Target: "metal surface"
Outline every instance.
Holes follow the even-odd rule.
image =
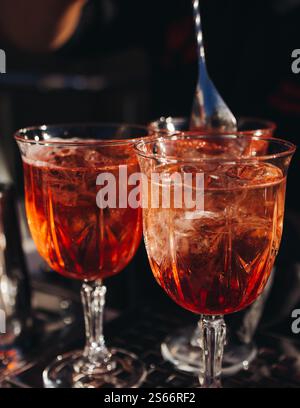
[[[142,386],[144,388],[175,388],[180,387],[189,388],[198,387],[198,379],[194,376],[177,371],[170,363],[164,361],[160,352],[160,344],[166,335],[182,326],[182,319],[190,320],[189,315],[177,309],[172,311],[164,308],[164,311],[154,306],[149,306],[114,320],[106,325],[107,337],[112,345],[125,348],[134,353],[147,365],[148,375]],[[256,358],[248,367],[236,374],[223,379],[223,387],[228,388],[242,388],[246,387],[265,388],[279,388],[283,387],[296,388],[300,387],[300,342],[297,336],[283,336],[279,327],[272,332],[265,333],[260,332],[256,339],[258,346],[258,353]],[[70,325],[69,330],[61,330],[61,335],[52,336],[52,347],[49,348],[49,341],[39,352],[39,359],[36,359],[33,366],[16,375],[11,376],[2,381],[1,387],[12,388],[37,388],[42,387],[42,370],[60,350],[66,351],[71,350],[75,347],[81,346],[83,340],[77,327]]]

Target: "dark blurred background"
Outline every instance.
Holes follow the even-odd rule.
[[[75,32],[67,42],[56,50],[31,50],[20,47],[0,34],[0,45],[7,53],[7,74],[0,76],[0,131],[1,177],[6,178],[4,159],[22,197],[22,173],[20,159],[11,134],[18,128],[36,124],[87,121],[113,121],[145,124],[162,115],[189,116],[196,82],[197,66],[191,0],[91,0],[86,3]],[[287,139],[297,144],[300,137],[300,75],[293,74],[291,69],[293,49],[300,48],[300,0],[201,0],[206,50],[209,70],[214,82],[235,115],[255,116],[275,121],[278,126],[277,136]],[[132,306],[142,300],[160,297],[162,302],[170,302],[155,283],[149,270],[143,246],[138,255],[125,273],[111,279],[108,284],[115,295],[110,298],[118,307]],[[297,264],[299,255],[300,216],[299,187],[299,158],[297,154],[291,167],[287,198],[287,218],[281,254],[278,263],[287,271],[290,264]],[[284,277],[287,286],[294,286],[296,272],[285,272]],[[274,287],[275,300],[283,297],[281,292]],[[282,287],[282,277],[276,287]],[[21,13],[17,7],[15,13]]]

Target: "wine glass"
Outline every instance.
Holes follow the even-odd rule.
[[[228,135],[212,134],[206,135],[194,133],[160,137],[137,143],[136,149],[143,174],[143,217],[145,244],[152,271],[159,284],[176,303],[188,310],[200,315],[199,328],[201,335],[199,339],[199,384],[204,387],[219,387],[226,330],[224,316],[244,309],[257,299],[266,285],[278,251],[282,232],[287,171],[295,148],[292,144],[282,140],[237,134]],[[264,148],[257,151],[256,144],[258,140],[263,143]],[[190,191],[188,200],[185,196]]]
[[[94,388],[107,387],[114,388],[139,386],[145,377],[145,368],[135,355],[124,350],[106,347],[103,332],[103,312],[105,301],[106,288],[104,284],[105,279],[118,273],[126,267],[133,257],[140,243],[142,231],[141,208],[133,208],[128,205],[128,196],[134,187],[127,184],[127,178],[140,169],[132,146],[139,138],[147,136],[148,132],[146,128],[135,126],[111,124],[76,124],[72,125],[44,126],[19,130],[15,135],[22,157],[24,170],[26,211],[31,234],[39,252],[53,270],[67,277],[82,280],[81,297],[84,309],[86,344],[83,351],[74,351],[58,357],[43,373],[45,387],[85,387]]]
[[[244,368],[247,368],[257,355],[257,348],[253,340],[254,335],[263,313],[265,303],[271,290],[274,273],[274,270],[264,291],[258,299],[248,308],[236,314],[230,316],[226,318],[227,328],[227,333],[226,346],[224,352],[222,371],[224,375],[232,375]],[[198,325],[190,325],[179,329],[167,336],[161,344],[161,350],[163,358],[171,363],[179,370],[195,374],[197,375],[199,371],[200,360],[198,358],[200,344],[199,340],[201,335]],[[254,136],[264,137],[273,136],[276,129],[276,124],[269,120],[253,117],[246,117],[242,116],[237,118],[238,133],[239,132]],[[170,134],[181,131],[185,132],[189,131],[190,119],[183,117],[162,117],[148,124],[149,130],[153,132],[167,132]],[[256,149],[264,148],[264,143],[255,140]],[[195,132],[205,134],[209,133],[203,130]],[[216,135],[216,130],[212,132]]]
[[[237,132],[247,133],[253,136],[273,136],[275,131],[277,127],[275,123],[269,120],[253,117],[242,116],[237,118]],[[172,133],[180,131],[187,131],[192,130],[190,127],[190,119],[186,117],[171,117],[173,116],[165,117],[163,116],[158,119],[150,122],[148,126],[150,130],[158,132],[159,130],[166,131],[172,134]],[[216,130],[209,131],[205,129],[203,130],[198,129],[192,129],[194,130],[199,133],[216,133]],[[224,134],[224,131],[220,131],[220,133]]]

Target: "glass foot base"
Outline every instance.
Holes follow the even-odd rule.
[[[193,336],[195,331],[195,327],[189,327],[175,332],[172,336],[168,336],[161,345],[161,350],[163,358],[174,365],[178,370],[198,375],[200,370],[200,351],[198,346],[192,342]],[[249,364],[254,360],[257,354],[256,346],[252,343],[248,344],[238,345],[230,342],[225,347],[223,359],[222,374],[224,376],[233,375],[243,369],[247,369]]]
[[[104,373],[83,374],[75,371],[73,367],[79,364],[82,357],[82,351],[68,353],[57,357],[55,361],[43,371],[43,377],[44,384],[46,388],[135,388],[139,387],[146,377],[146,370],[144,364],[138,360],[137,356],[129,352],[119,349],[109,349],[112,355],[113,365],[113,369]]]

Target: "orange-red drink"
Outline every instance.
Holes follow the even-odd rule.
[[[41,255],[54,270],[65,276],[74,278],[91,280],[102,279],[120,272],[127,265],[134,255],[140,242],[142,232],[141,215],[141,209],[125,208],[113,208],[99,208],[96,202],[97,194],[103,186],[96,186],[97,177],[102,173],[109,173],[116,177],[116,188],[119,189],[119,165],[127,165],[128,176],[138,171],[138,164],[134,156],[126,155],[124,147],[119,152],[121,156],[115,165],[115,159],[102,149],[87,149],[71,147],[67,149],[52,149],[50,154],[46,155],[44,151],[38,152],[29,159],[24,159],[25,188],[27,217],[31,233],[38,250]]]

